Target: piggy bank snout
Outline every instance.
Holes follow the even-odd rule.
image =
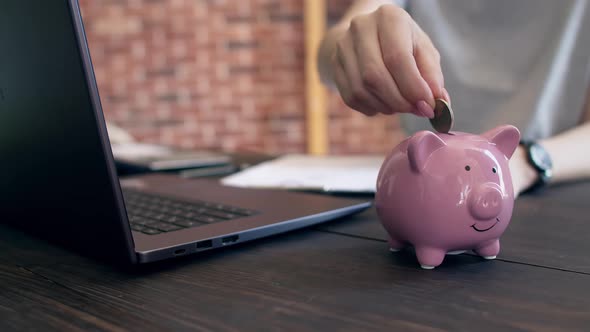
[[[498,185],[491,183],[485,183],[475,188],[471,193],[468,201],[470,213],[475,219],[482,220],[489,220],[497,217],[502,210],[503,195]]]

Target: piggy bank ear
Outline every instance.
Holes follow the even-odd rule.
[[[503,125],[486,132],[482,136],[486,138],[492,143],[509,159],[510,159],[518,145],[520,140],[520,134],[519,130],[515,127],[510,125]]]
[[[412,170],[418,173],[422,171],[427,161],[431,154],[440,148],[446,146],[446,143],[438,136],[432,132],[428,131],[420,131],[413,136],[409,141],[407,150],[409,162]]]

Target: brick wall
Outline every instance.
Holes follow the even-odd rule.
[[[104,110],[108,120],[124,128],[141,141],[169,144],[190,148],[212,148],[233,151],[304,152],[306,145],[305,126],[302,0],[80,0]],[[380,153],[391,149],[400,136],[397,120],[390,117],[368,118],[347,108],[336,94],[332,93],[329,99],[329,123],[330,153]],[[329,0],[329,16],[332,20],[340,14],[348,1]]]

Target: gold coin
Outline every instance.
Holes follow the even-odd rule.
[[[449,104],[445,100],[441,99],[436,99],[436,102],[434,110],[434,117],[431,119],[429,119],[431,124],[436,131],[440,133],[449,133],[453,127],[454,115],[452,110]]]

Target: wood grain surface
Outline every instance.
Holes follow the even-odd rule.
[[[59,248],[10,228],[0,225],[0,331],[40,330],[45,331],[140,331],[183,330],[214,331],[482,331],[587,331],[590,326],[590,262],[588,258],[590,230],[587,201],[590,191],[590,184],[560,187],[537,196],[526,196],[518,199],[512,223],[502,241],[503,249],[498,261],[485,261],[473,255],[448,256],[443,265],[432,271],[420,270],[411,249],[395,254],[388,253],[383,231],[373,210],[312,229],[307,229],[203,255],[189,257],[128,270],[122,270]]]

